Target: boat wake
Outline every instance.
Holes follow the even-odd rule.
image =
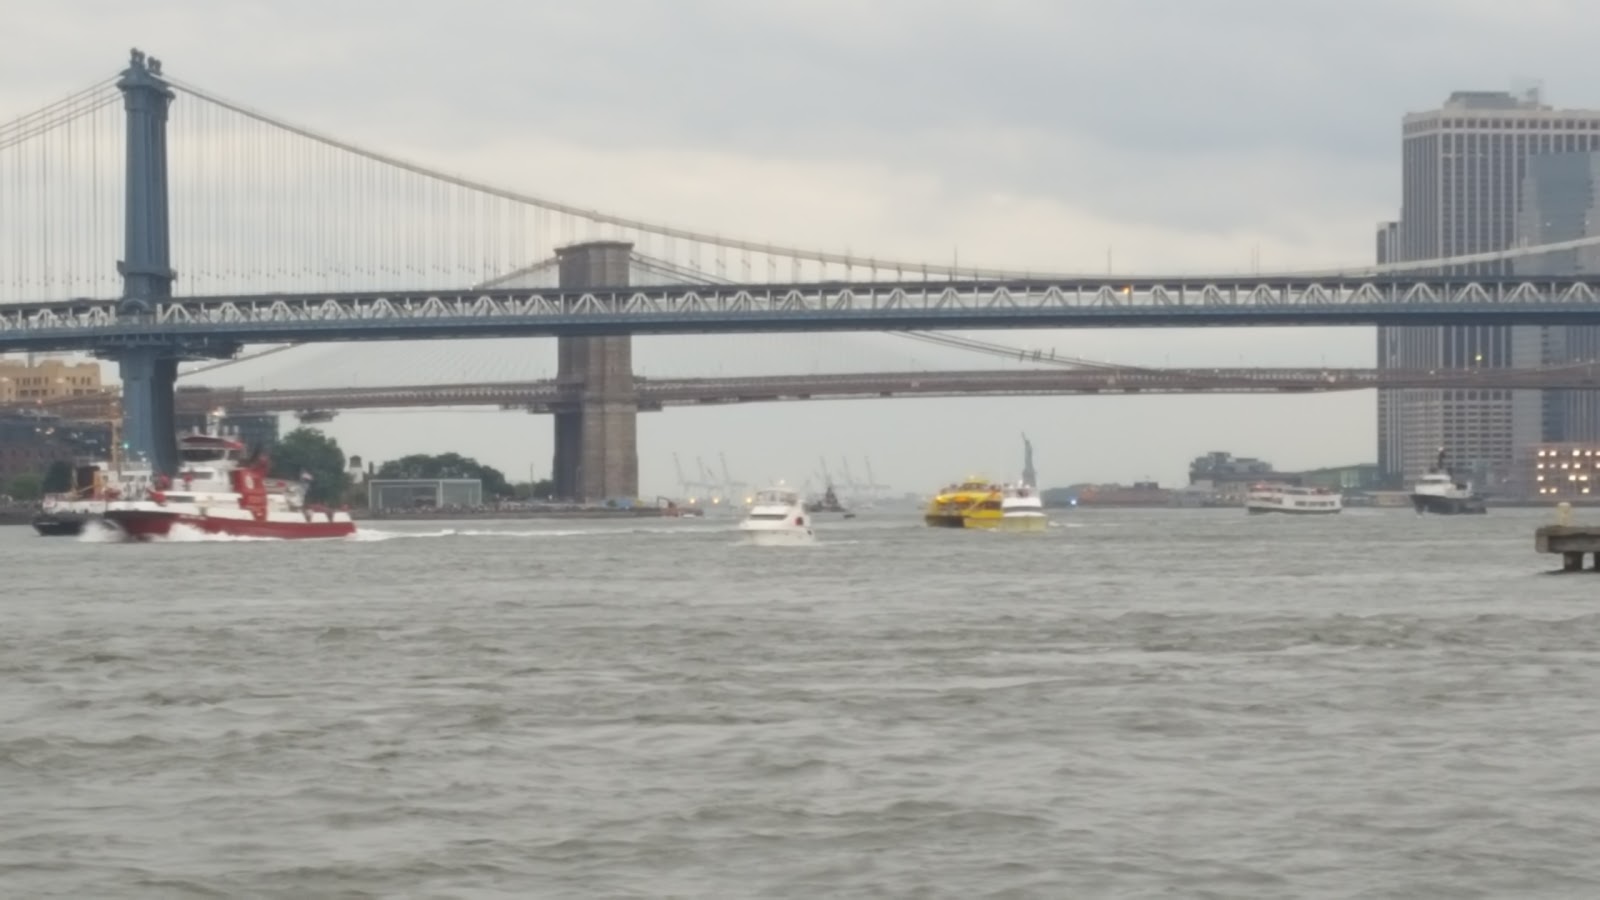
[[[121,531],[114,526],[97,519],[91,519],[85,522],[76,539],[83,543],[117,543],[123,541],[125,537]]]
[[[209,533],[197,527],[184,523],[173,523],[166,535],[152,535],[145,538],[146,543],[226,543],[249,542],[279,542],[280,538]],[[115,525],[99,520],[89,520],[76,538],[81,543],[122,543],[131,540],[126,533]]]
[[[434,531],[390,531],[362,528],[341,540],[352,542],[382,542],[401,539],[474,538],[532,539],[582,537],[615,537],[644,534],[677,535],[733,531],[733,526],[720,528],[648,527],[638,528],[501,530],[487,529],[442,529]]]

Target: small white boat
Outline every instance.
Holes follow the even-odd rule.
[[[740,527],[748,542],[759,545],[800,544],[813,542],[814,536],[810,514],[798,492],[784,487],[774,487],[758,491]]]
[[[1267,513],[1280,513],[1302,515],[1317,515],[1336,514],[1342,511],[1342,494],[1325,489],[1278,484],[1259,484],[1252,487],[1246,497],[1246,508],[1250,514]]]
[[[1042,531],[1048,527],[1048,519],[1043,508],[1042,500],[1037,491],[1025,484],[1020,484],[1003,491],[1001,502],[1001,520],[998,527],[1004,531]]]

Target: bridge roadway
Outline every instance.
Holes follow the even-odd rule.
[[[658,410],[666,407],[782,401],[914,397],[1006,396],[1086,394],[1279,393],[1325,392],[1387,388],[1461,389],[1600,389],[1600,362],[1533,370],[1487,369],[1460,371],[1426,371],[1332,368],[1076,369],[864,373],[757,377],[635,379],[639,409]],[[397,408],[488,406],[546,412],[576,401],[574,387],[550,379],[521,382],[253,391],[240,388],[180,388],[176,395],[178,411],[193,414],[221,407],[231,414]],[[48,410],[67,416],[106,417],[118,402],[115,391],[51,402]]]
[[[915,281],[770,285],[698,285],[577,291],[510,289],[174,298],[131,313],[112,300],[78,300],[0,305],[0,351],[93,350],[111,353],[136,347],[188,345],[196,352],[225,356],[242,344],[569,335],[907,330],[938,329],[1263,325],[1600,324],[1600,276],[1534,281],[1510,276],[1469,279],[1390,275],[1316,278],[1269,276],[1231,278],[1143,277],[952,282]]]

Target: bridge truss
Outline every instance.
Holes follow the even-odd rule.
[[[874,284],[708,285],[573,292],[506,289],[452,292],[427,291],[325,295],[177,298],[156,303],[151,313],[128,313],[110,301],[55,302],[6,308],[0,314],[0,350],[113,349],[153,341],[191,338],[220,344],[529,336],[813,331],[1253,325],[1490,324],[1600,324],[1600,278],[1531,281],[1511,278],[1463,280],[1402,278],[1308,281],[1245,279],[1222,283],[1211,281],[1100,280]]]

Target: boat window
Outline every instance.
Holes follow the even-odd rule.
[[[788,517],[788,513],[751,513],[748,518],[754,520],[783,520]]]

